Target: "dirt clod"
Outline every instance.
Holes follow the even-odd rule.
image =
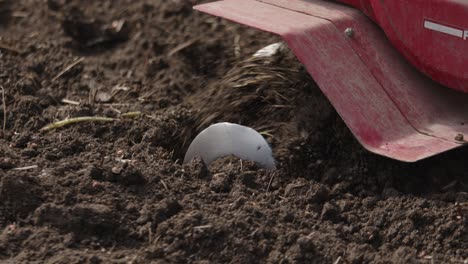
[[[224,173],[217,173],[213,175],[210,184],[210,188],[215,191],[220,192],[225,192],[229,191],[230,187],[230,182],[229,175],[228,175]]]

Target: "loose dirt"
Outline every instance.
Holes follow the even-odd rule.
[[[286,50],[270,58],[251,58],[252,54],[261,47],[279,41],[276,37],[192,11],[191,6],[201,1],[104,0],[100,1],[58,0],[2,0],[0,6],[0,90],[5,98],[0,100],[0,142],[0,262],[5,263],[259,263],[468,263],[468,147],[413,164],[405,164],[370,154],[359,145],[297,60]],[[197,159],[184,165],[180,162],[189,143],[198,132],[210,124],[218,121],[228,121],[250,126],[263,133],[273,148],[279,169],[268,172],[249,162],[227,157],[207,166]],[[47,124],[64,119],[84,116],[113,117],[114,122],[84,122],[49,131],[40,131]]]

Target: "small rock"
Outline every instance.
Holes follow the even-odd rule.
[[[287,211],[289,212],[284,212],[282,216],[283,220],[286,222],[293,222],[295,218],[295,215],[291,212]]]
[[[314,244],[312,238],[308,236],[300,236],[296,241],[298,245],[299,245],[302,250],[312,250],[314,248]]]
[[[96,94],[95,99],[96,102],[105,103],[109,103],[112,99],[112,95],[106,92],[101,91]]]
[[[121,173],[123,168],[120,166],[115,166],[111,168],[111,172],[114,174],[119,174]]]
[[[11,159],[9,158],[0,158],[0,169],[6,170],[11,169],[15,167],[15,165]]]
[[[308,183],[303,180],[298,181],[294,182],[288,184],[285,188],[284,195],[289,197],[296,196],[302,196],[306,194],[308,189]]]
[[[184,167],[189,174],[192,175],[196,176],[198,178],[205,178],[208,174],[208,170],[206,165],[200,157],[196,157],[193,159],[188,163],[184,165]]]
[[[378,241],[380,238],[380,233],[378,228],[377,227],[369,226],[365,226],[361,231],[361,233],[365,241],[366,240],[368,242]]]
[[[29,133],[24,133],[22,134],[18,134],[16,138],[14,140],[14,147],[17,148],[23,148],[27,147],[28,143],[30,142],[31,138],[32,135]]]
[[[100,168],[94,165],[91,165],[86,168],[85,177],[88,177],[95,180],[102,180],[104,179],[103,170]]]
[[[348,200],[341,200],[337,202],[337,204],[339,207],[341,212],[345,212],[350,210],[352,207],[352,202]]]
[[[321,185],[316,185],[311,187],[306,197],[307,197],[308,202],[313,203],[322,203],[329,199],[330,195],[330,190],[324,186],[320,184]]]
[[[148,62],[146,72],[147,76],[153,76],[157,74],[160,71],[169,67],[169,65],[165,58],[163,57],[155,57],[157,58],[152,58],[148,60]]]
[[[38,151],[33,149],[28,149],[28,148],[23,150],[22,149],[21,154],[23,157],[32,158],[38,155],[39,153]]]
[[[151,208],[148,208],[150,207],[146,205],[138,212],[140,216],[139,217],[135,222],[136,224],[141,225],[145,224],[151,220]]]
[[[417,263],[417,254],[416,250],[411,248],[402,246],[403,247],[399,247],[396,251],[393,252],[392,258],[394,262],[392,263]]]
[[[424,217],[420,208],[416,208],[418,209],[411,209],[411,210],[407,212],[407,216],[412,222],[417,223],[418,223],[424,220]]]
[[[41,74],[45,71],[46,67],[46,63],[43,59],[39,58],[35,58],[28,62],[26,62],[28,66],[28,69],[36,73],[37,74]]]
[[[21,94],[28,95],[32,95],[36,93],[37,87],[36,85],[31,78],[24,77],[18,81],[16,85],[16,90]]]
[[[170,218],[178,213],[183,209],[181,205],[176,201],[176,200],[168,198],[170,199],[164,199],[159,202],[156,206],[154,210],[153,217],[155,224],[158,224]]]
[[[362,205],[364,208],[371,209],[376,206],[376,205],[378,201],[379,200],[375,197],[367,197],[362,200]]]
[[[340,210],[338,206],[334,203],[328,202],[324,204],[321,215],[321,218],[325,220],[336,220],[339,218]]]
[[[119,182],[126,186],[135,185],[140,185],[145,183],[146,181],[145,177],[143,176],[139,170],[132,166],[128,166],[125,170],[120,172],[120,177]]]
[[[347,254],[346,261],[343,262],[345,263],[356,264],[367,263],[371,263],[370,259],[372,255],[367,252],[372,252],[373,248],[368,244],[360,244],[350,243],[347,250]],[[408,262],[411,263],[416,263],[414,262]],[[394,263],[398,263],[396,262],[391,262]]]
[[[218,192],[228,192],[230,189],[230,180],[228,175],[224,173],[217,173],[212,176],[212,179],[210,183],[210,187],[213,191]]]
[[[242,173],[241,178],[242,183],[247,187],[251,188],[253,189],[258,188],[259,185],[255,182],[255,180],[257,176],[254,171],[248,171],[250,172],[246,172]]]
[[[132,213],[136,213],[138,212],[138,208],[134,203],[130,202],[129,202],[125,208],[126,212],[127,210],[128,212],[134,214]]]

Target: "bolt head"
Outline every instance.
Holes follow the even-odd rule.
[[[464,135],[462,134],[457,134],[455,138],[456,142],[457,141],[463,142],[464,140]]]
[[[355,32],[353,28],[346,28],[344,32],[344,33],[347,37],[351,37],[350,38],[354,36]]]

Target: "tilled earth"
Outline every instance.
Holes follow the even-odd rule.
[[[279,41],[275,37],[192,11],[195,0],[104,0],[100,1],[70,0],[0,0],[0,263],[223,263],[468,263],[468,147],[413,164],[405,164],[370,154],[360,146],[296,59],[286,49],[271,58],[251,58],[252,54],[261,47]],[[198,158],[186,165],[180,162],[189,143],[204,127],[222,120],[250,126],[262,132],[273,147],[278,166],[276,170],[266,171],[249,162],[227,157],[206,167]],[[49,130],[41,130],[44,126],[63,119],[83,116],[115,118],[112,122],[88,121]]]

